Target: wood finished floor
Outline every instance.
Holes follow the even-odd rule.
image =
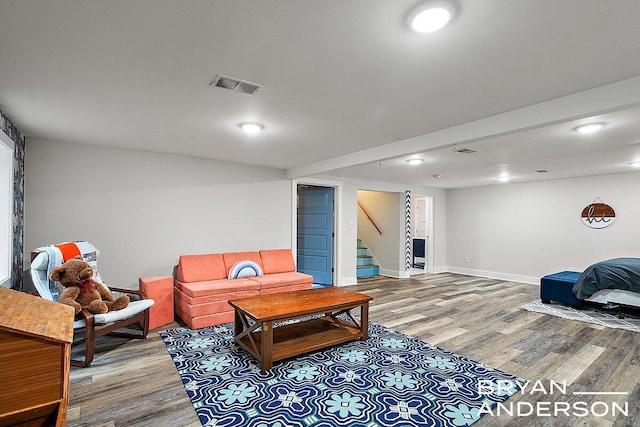
[[[540,402],[584,402],[590,406],[594,401],[628,403],[629,416],[580,417],[561,415],[557,417],[492,417],[486,414],[473,426],[517,426],[604,427],[640,426],[640,334],[571,321],[517,309],[521,305],[538,297],[539,287],[532,285],[452,274],[425,275],[408,279],[370,278],[348,288],[371,295],[370,320],[421,339],[432,344],[537,383],[549,389],[550,381],[566,382],[568,394],[518,393],[507,401],[525,405]],[[180,326],[175,322],[150,332],[147,340],[125,340],[106,337],[101,342],[93,364],[87,368],[73,368],[71,374],[71,397],[68,418],[69,426],[105,426],[196,427],[201,425],[166,349],[158,334],[159,330]],[[603,391],[628,392],[627,396],[573,396],[574,391],[584,392]],[[600,405],[597,412],[603,411],[604,406]]]

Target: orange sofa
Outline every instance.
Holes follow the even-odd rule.
[[[262,294],[307,289],[312,287],[313,277],[307,274],[296,272],[292,251],[288,249],[273,249],[250,252],[238,252],[190,255],[181,255],[174,271],[174,292],[176,313],[190,328],[195,329],[234,321],[234,312],[232,307],[228,304],[228,300],[247,297]]]

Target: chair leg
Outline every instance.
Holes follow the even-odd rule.
[[[141,325],[143,329],[143,337],[145,340],[148,334],[149,326],[149,310],[146,310],[145,313],[144,318],[141,322]]]
[[[89,330],[87,328],[86,333],[86,338],[84,341],[85,354],[84,358],[80,360],[76,359],[71,359],[71,365],[78,367],[85,367],[89,366],[92,362],[94,358],[95,350],[95,334],[93,329]]]
[[[146,339],[149,328],[149,310],[144,310],[146,311],[136,318],[131,318],[130,323],[119,324],[114,327],[111,327],[109,332],[105,329],[101,329],[98,334],[100,336],[107,335],[132,339]],[[71,365],[78,367],[86,367],[90,365],[94,359],[96,344],[95,346],[96,334],[95,329],[86,327],[85,330],[86,335],[84,339],[75,343],[77,345],[84,343],[85,351],[85,355],[83,360],[71,359]],[[142,329],[141,333],[118,332],[114,328],[123,328],[134,323],[138,323]],[[93,319],[87,319],[87,323],[93,325]]]
[[[87,351],[83,360],[71,359],[71,366],[80,367],[87,367],[92,363],[93,359],[93,354],[90,354],[88,348]]]

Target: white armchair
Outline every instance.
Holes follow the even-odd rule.
[[[69,242],[61,244],[38,248],[32,254],[30,272],[36,294],[43,298],[53,301],[57,301],[57,283],[49,279],[50,270],[69,259],[71,254],[80,254],[94,268],[94,279],[102,283],[109,291],[130,295],[131,301],[128,306],[124,309],[103,314],[92,314],[85,308],[77,314],[74,324],[74,339],[73,346],[85,344],[84,359],[71,359],[71,365],[85,367],[92,363],[95,352],[95,339],[101,336],[108,335],[132,338],[146,338],[148,331],[149,308],[155,303],[152,299],[148,299],[143,292],[134,290],[110,287],[103,282],[97,269],[97,259],[99,252],[93,245],[87,242]],[[141,330],[118,331],[138,323]]]

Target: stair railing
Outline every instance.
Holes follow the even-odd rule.
[[[363,212],[371,223],[373,225],[380,235],[382,235],[383,234],[381,230],[369,214],[364,207],[360,201],[359,199],[358,202],[357,200],[358,205]]]

